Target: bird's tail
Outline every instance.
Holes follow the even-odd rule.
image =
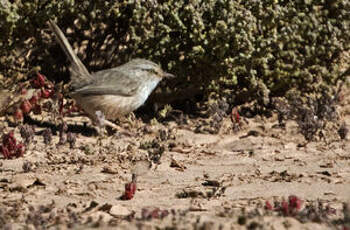
[[[57,42],[58,42],[70,61],[71,65],[71,83],[73,88],[78,88],[92,81],[92,77],[88,70],[87,70],[85,66],[74,52],[72,48],[67,39],[61,30],[57,25],[56,23],[51,20],[49,20],[49,25],[50,29],[54,32]]]

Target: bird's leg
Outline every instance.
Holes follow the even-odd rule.
[[[120,126],[119,128],[117,125],[110,121],[105,118],[104,114],[100,111],[96,111],[95,113],[95,117],[93,119],[93,123],[95,123],[97,125],[99,134],[103,133],[104,130],[106,125],[118,131],[120,130]]]
[[[105,126],[108,126],[115,130],[121,134],[128,136],[132,136],[132,134],[123,127],[119,126],[112,122],[106,119],[104,115],[101,111],[96,111],[95,114],[95,116],[93,120],[96,125],[98,126],[99,134],[100,134],[105,130]]]
[[[104,120],[105,125],[106,125],[118,131],[120,131],[120,127],[115,124],[114,123],[109,121],[110,120]]]

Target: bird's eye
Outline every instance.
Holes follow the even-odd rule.
[[[158,72],[154,69],[145,69],[143,70],[153,74],[158,74]]]

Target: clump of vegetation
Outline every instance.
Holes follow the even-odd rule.
[[[343,208],[338,210],[332,207],[332,205],[327,202],[319,201],[321,200],[312,201],[308,201],[303,200],[299,197],[294,195],[290,195],[286,201],[284,198],[277,200],[276,199],[272,205],[269,201],[266,201],[264,206],[262,210],[260,204],[254,209],[250,211],[242,210],[242,214],[238,218],[238,223],[241,225],[247,225],[248,228],[254,225],[262,225],[253,220],[254,217],[263,216],[278,216],[295,218],[302,223],[306,223],[310,222],[326,224],[327,227],[337,229],[348,229],[349,225],[348,211],[348,204],[343,202]]]
[[[347,74],[344,63],[340,63],[342,53],[350,49],[350,2],[342,0],[336,0],[258,1],[254,0],[244,1],[217,0],[209,1],[200,0],[190,1],[86,1],[35,1],[23,0],[15,2],[5,1],[0,2],[0,26],[2,33],[0,40],[1,53],[0,62],[0,73],[7,77],[19,76],[34,66],[40,66],[43,73],[50,73],[49,78],[56,81],[67,80],[66,58],[47,29],[46,21],[55,18],[62,29],[69,32],[68,37],[75,47],[80,47],[79,56],[92,72],[124,63],[132,58],[139,57],[150,59],[161,64],[164,69],[176,75],[176,79],[166,83],[157,90],[163,96],[153,99],[166,103],[177,101],[225,98],[230,105],[256,100],[263,105],[267,105],[271,97],[282,96],[291,89],[306,93],[318,93],[344,80]]]
[[[291,119],[296,121],[300,131],[307,141],[315,140],[317,137],[324,138],[326,134],[324,134],[325,129],[328,123],[339,123],[339,117],[336,110],[336,107],[339,101],[338,93],[334,91],[333,96],[324,92],[314,96],[304,97],[300,95],[294,94],[288,95],[288,100],[284,100],[276,98],[272,101],[273,108],[277,111],[278,115],[279,125],[284,128],[286,119]],[[343,129],[346,129],[345,125]],[[340,132],[344,133],[345,131]]]
[[[14,133],[15,132],[11,131],[8,133],[4,133],[2,136],[2,144],[0,147],[0,152],[1,152],[5,159],[11,159],[21,157],[24,155],[25,151],[25,146],[21,143],[17,143],[17,141],[15,137],[14,138]]]
[[[160,143],[162,142],[156,138],[150,141],[146,141],[142,143],[140,143],[140,149],[147,150],[149,159],[154,163],[157,164],[159,164],[162,156],[165,150],[165,148],[164,144]]]
[[[35,127],[33,126],[27,125],[24,125],[20,126],[20,132],[21,136],[24,141],[25,144],[29,144],[34,138],[35,132]]]

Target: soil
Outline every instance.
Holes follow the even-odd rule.
[[[206,124],[199,118],[189,118],[182,122],[169,121],[165,122],[143,122],[139,119],[130,117],[121,122],[121,130],[110,134],[93,132],[95,128],[88,118],[80,115],[64,118],[70,132],[77,138],[72,149],[68,143],[59,144],[59,132],[54,133],[50,144],[44,145],[42,133],[44,129],[57,127],[58,120],[47,116],[31,116],[30,123],[36,125],[34,138],[26,147],[26,151],[23,157],[9,160],[0,158],[0,229],[88,229],[92,228],[111,229],[311,229],[349,229],[350,221],[350,213],[348,206],[350,199],[350,145],[348,137],[342,141],[336,132],[316,141],[307,143],[299,131],[295,121],[288,121],[284,129],[278,125],[277,117],[274,113],[270,118],[258,116],[249,119],[242,117],[238,130],[234,130],[230,117],[225,117],[219,133],[211,134],[197,127]],[[350,98],[346,97],[339,108],[340,119],[350,124]],[[136,174],[136,191],[131,200],[125,200],[125,184],[132,182],[132,174]],[[3,116],[0,123],[3,134],[15,129],[16,140],[21,141],[19,127],[10,127]],[[285,205],[291,195],[296,196],[301,207],[293,208],[289,203],[289,212]]]

